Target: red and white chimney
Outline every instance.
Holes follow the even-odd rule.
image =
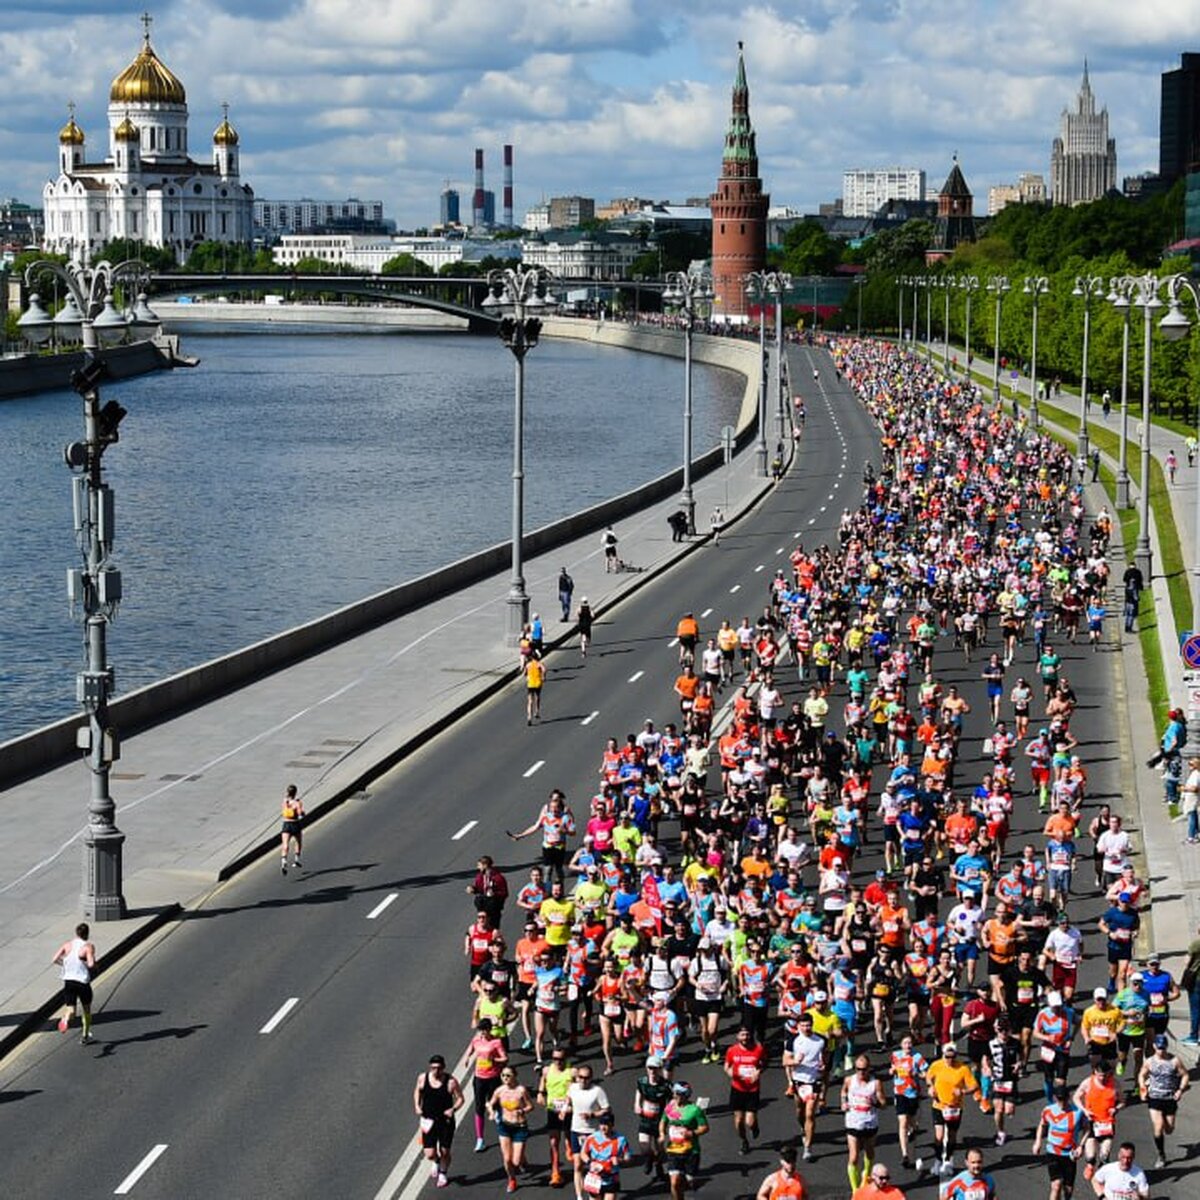
[[[485,220],[484,150],[476,147],[475,154],[475,185],[473,207],[473,226],[482,227]]]
[[[509,229],[513,228],[513,148],[510,143],[503,146],[503,203],[502,226]]]

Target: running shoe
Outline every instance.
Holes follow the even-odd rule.
[[[57,1026],[58,1030],[61,1034],[67,1032],[69,1023],[69,1017],[64,1016],[59,1019]]]
[[[476,1140],[474,1151],[476,1153],[483,1153],[486,1147],[484,1139],[481,1137]]]

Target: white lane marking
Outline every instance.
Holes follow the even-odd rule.
[[[124,1195],[130,1192],[140,1179],[168,1148],[168,1144],[157,1144],[152,1148],[135,1168],[120,1184],[114,1191],[113,1195]]]
[[[823,513],[827,511],[827,505],[822,505],[819,510],[822,514]]]
[[[815,518],[809,520],[808,525],[810,526],[814,524],[815,524]]]
[[[755,573],[759,573],[765,569],[765,564],[758,564],[755,569]]]
[[[584,726],[590,725],[596,718],[599,714],[598,710],[591,713],[581,721],[581,725]]]
[[[827,500],[833,500],[835,495],[835,493],[831,493],[827,496]]]
[[[464,825],[453,835],[451,840],[460,840],[478,824],[478,820],[471,820]]]
[[[279,1009],[260,1030],[260,1034],[269,1034],[273,1032],[299,1002],[299,997],[291,997],[283,1003]]]
[[[740,584],[735,584],[730,590],[730,594],[735,594],[740,590],[741,586]]]
[[[398,897],[400,893],[390,893],[373,908],[367,915],[366,919],[373,920],[379,917]]]
[[[529,778],[544,766],[544,760],[538,760],[529,767],[523,774],[523,778]]]
[[[678,636],[671,638],[668,644],[669,647],[673,647],[677,645],[679,641]]]
[[[784,553],[784,547],[780,547],[775,551],[776,555],[780,555]]]
[[[701,612],[701,619],[707,618],[712,612],[713,610],[711,607]]]
[[[633,683],[640,679],[644,674],[644,670],[639,670],[629,677],[628,682]]]

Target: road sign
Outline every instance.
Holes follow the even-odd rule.
[[[1019,380],[1019,372],[1015,369],[1013,369],[1010,374],[1010,378],[1014,384]]]
[[[1181,650],[1181,656],[1185,665],[1193,669],[1200,669],[1200,635],[1194,634],[1183,643]]]

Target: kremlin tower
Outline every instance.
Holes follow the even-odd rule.
[[[746,277],[750,272],[762,270],[766,262],[766,223],[770,197],[763,194],[759,176],[755,134],[749,118],[749,96],[740,41],[737,72],[732,93],[732,109],[725,139],[721,175],[710,201],[712,224],[712,271],[715,296],[714,316],[727,318],[747,314]]]

